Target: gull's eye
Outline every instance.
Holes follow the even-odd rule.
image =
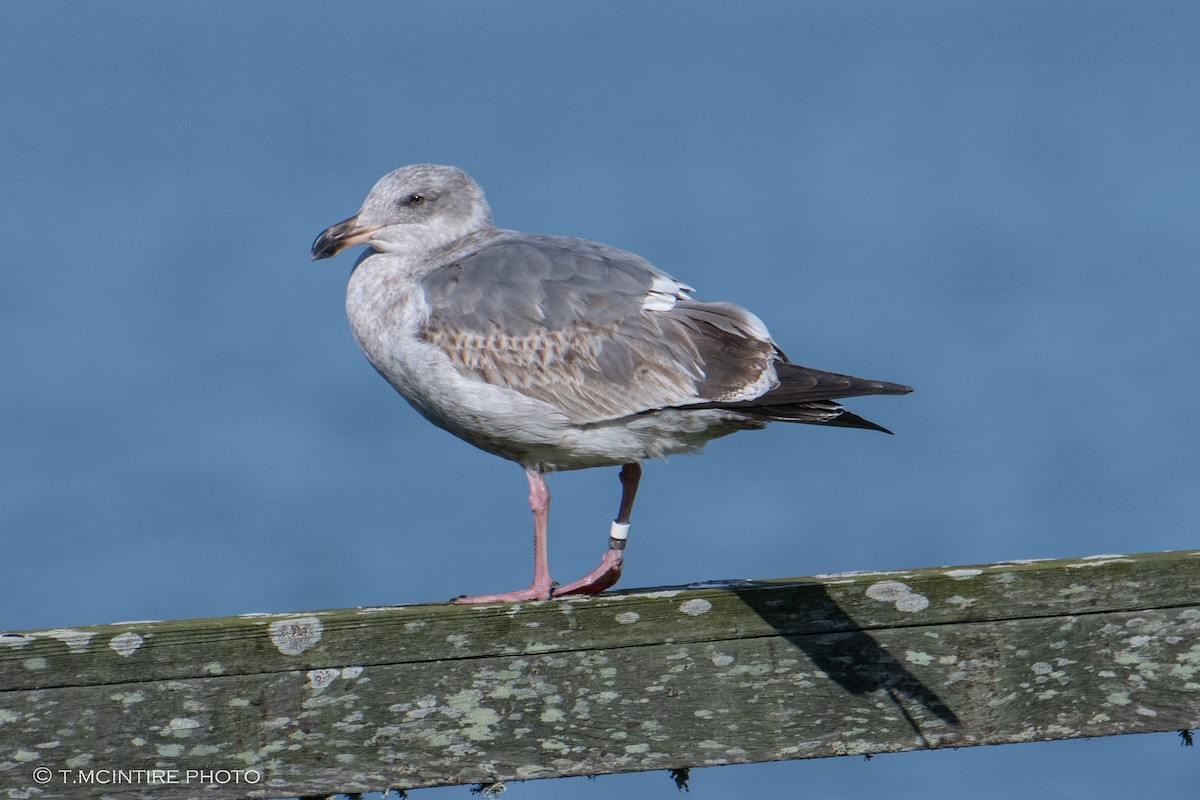
[[[426,201],[426,197],[422,194],[418,193],[414,193],[408,197],[407,201],[410,206],[416,207],[424,205]]]

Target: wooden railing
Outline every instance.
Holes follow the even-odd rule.
[[[546,602],[475,607],[443,604],[161,622],[138,622],[0,635],[0,797],[274,798],[580,775],[1189,729],[1200,725],[1200,550],[673,587]]]

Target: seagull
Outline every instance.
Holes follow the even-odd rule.
[[[311,247],[314,262],[365,244],[349,278],[346,305],[352,333],[373,367],[427,420],[479,448],[519,464],[527,476],[534,523],[534,579],[528,589],[456,598],[461,603],[532,601],[605,591],[619,580],[643,460],[699,451],[709,440],[778,421],[889,431],[844,409],[836,400],[854,396],[910,393],[911,387],[807,368],[789,361],[758,317],[733,303],[692,300],[693,289],[630,252],[582,239],[524,233],[495,227],[482,190],[466,172],[456,167],[422,164],[399,168],[377,181],[357,214],[324,230]],[[584,577],[561,587],[552,580],[546,556],[550,498],[546,472],[619,465],[621,497],[602,562]]]

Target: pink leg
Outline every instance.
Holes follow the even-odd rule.
[[[534,545],[535,573],[532,585],[526,589],[497,594],[457,597],[452,602],[463,604],[474,604],[545,600],[551,596],[552,582],[548,566],[547,549],[547,535],[550,494],[540,467],[527,467],[525,471],[529,482],[530,494],[529,500],[534,519]]]
[[[599,566],[579,580],[554,590],[554,597],[573,594],[597,594],[614,585],[620,578],[623,567],[623,551],[625,544],[625,539],[610,538],[609,548],[606,552]],[[641,473],[640,463],[630,463],[623,467],[620,474],[622,493],[618,516],[614,522],[628,526]]]

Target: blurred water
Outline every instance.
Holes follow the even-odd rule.
[[[516,467],[473,450],[420,420],[371,370],[350,339],[340,303],[352,256],[311,266],[306,249],[320,229],[354,212],[376,177],[407,162],[463,165],[483,184],[501,226],[592,238],[637,251],[712,299],[731,299],[756,310],[794,361],[913,385],[916,395],[850,402],[898,436],[785,426],[714,442],[705,456],[647,465],[623,586],[1194,547],[1198,381],[1195,301],[1200,292],[1200,104],[1195,88],[1200,10],[1194,3],[657,3],[465,5],[211,3],[201,7],[135,3],[6,5],[7,43],[0,51],[0,224],[10,245],[0,275],[0,626],[17,628],[425,601],[525,585],[531,567],[524,480]],[[1196,756],[1164,736],[697,771],[693,795],[794,791],[841,798],[884,789],[896,797],[1052,795],[1127,796],[1138,779],[1163,792],[1193,787]],[[551,559],[561,580],[590,568],[601,552],[618,493],[615,469],[552,476]],[[655,797],[674,791],[663,774],[520,785],[513,798],[616,791]]]

